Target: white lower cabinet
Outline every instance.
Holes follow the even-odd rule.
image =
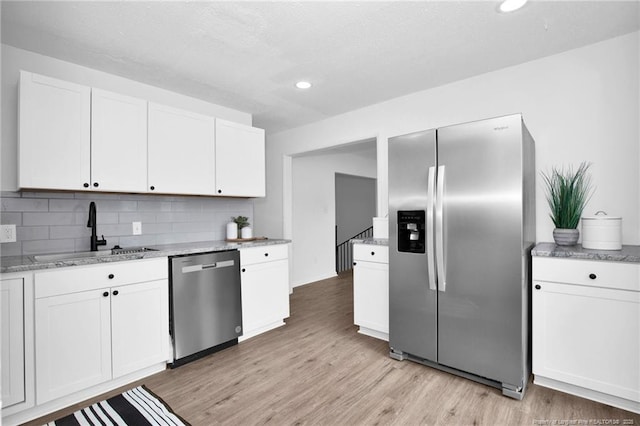
[[[161,366],[167,360],[169,340],[168,329],[168,263],[166,258],[152,259],[69,268],[35,274],[35,301],[36,403],[42,404],[128,375],[152,366]]]
[[[359,326],[360,333],[388,341],[389,323],[389,280],[388,257],[388,247],[379,245],[359,244],[354,244],[353,251],[354,262],[353,269],[354,315],[354,323]]]
[[[38,403],[43,403],[109,380],[111,376],[110,305],[109,291],[105,289],[106,297],[102,295],[103,291],[100,289],[84,292],[60,295],[37,299],[35,303],[36,323],[36,398]]]
[[[25,371],[24,306],[24,280],[20,278],[1,279],[0,309],[1,343],[1,355],[2,377],[1,385],[2,395],[2,409],[6,408],[25,401]]]
[[[584,397],[635,412],[640,414],[640,265],[627,263],[538,257],[533,258],[532,334],[533,370],[535,383]]]
[[[116,296],[112,296],[111,305],[112,361],[112,373],[114,378],[120,377],[154,364],[167,360],[168,342],[167,337],[169,320],[168,315],[168,289],[166,280],[157,280],[138,284],[118,287],[112,289],[120,293]]]
[[[241,282],[243,335],[238,339],[241,341],[285,324],[283,320],[289,316],[289,279],[288,244],[283,244],[240,249],[241,261]]]

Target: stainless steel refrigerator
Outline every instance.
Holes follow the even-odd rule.
[[[531,259],[530,252],[535,240],[534,142],[520,115],[516,114],[393,137],[389,139],[389,340],[392,357],[400,360],[409,359],[500,388],[505,395],[518,399],[523,397],[530,373],[529,326],[529,304]]]

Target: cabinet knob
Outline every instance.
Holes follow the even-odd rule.
[[[539,285],[535,285],[535,289],[538,290],[542,289],[541,288],[541,286]]]
[[[155,190],[155,186],[150,186],[150,190]]]
[[[244,268],[243,267],[241,271],[244,272],[247,270]]]
[[[103,291],[103,297],[108,297],[109,293],[105,291],[104,293]]]
[[[374,256],[375,254],[374,250],[373,252],[372,250],[371,255]]]
[[[113,290],[113,295],[116,296],[120,293],[118,292],[120,291],[116,290],[114,292]]]
[[[93,185],[95,187],[99,187],[99,183],[98,182],[94,182]]]
[[[222,192],[222,190],[218,189],[217,191],[220,195]]]
[[[589,278],[593,280],[597,278],[596,274],[592,273],[590,275],[589,273]]]
[[[109,274],[108,277],[110,279],[112,279],[116,276],[113,274]]]
[[[89,187],[89,183],[86,183],[86,181],[83,185],[84,188],[88,188]]]
[[[356,262],[353,262],[354,267],[356,264]]]
[[[264,256],[267,257],[269,256],[269,253],[265,253]]]

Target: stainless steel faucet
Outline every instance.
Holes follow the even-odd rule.
[[[91,201],[89,208],[89,216],[87,226],[91,228],[92,232],[90,241],[91,251],[98,251],[98,246],[102,246],[107,244],[107,242],[104,238],[104,235],[102,235],[102,239],[98,239],[96,234],[97,220],[97,214],[95,202]]]

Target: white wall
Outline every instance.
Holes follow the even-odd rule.
[[[350,154],[321,153],[323,154],[293,158],[292,171],[292,205],[293,211],[292,236],[292,272],[291,279],[292,287],[335,276],[335,172],[374,178],[376,174],[376,163],[370,159]]]
[[[376,179],[339,173],[335,175],[335,197],[336,235],[337,243],[339,244],[358,234],[372,226],[372,219],[376,214]],[[376,162],[372,160],[372,166],[375,166]]]
[[[387,199],[387,138],[419,130],[520,112],[536,142],[536,169],[547,170],[552,166],[590,161],[594,164],[591,171],[597,189],[585,213],[590,214],[598,210],[623,217],[623,243],[640,245],[640,131],[639,118],[640,31],[627,35],[563,53],[373,105],[306,126],[268,136],[267,149],[267,198],[254,202],[255,226],[258,234],[288,237],[290,216],[282,202],[288,203],[289,184],[283,177],[283,171],[287,172],[287,159],[290,154],[338,145],[374,136],[378,138],[378,215],[383,216],[387,213],[384,203]],[[539,175],[537,181],[537,241],[552,241],[553,225],[549,218]],[[302,256],[294,247],[293,256]]]
[[[2,44],[1,51],[2,71],[1,75],[2,83],[2,138],[0,148],[0,155],[2,170],[0,176],[0,191],[15,191],[17,187],[17,115],[19,70],[25,70],[72,82],[115,92],[167,105],[217,117],[251,126],[252,118],[250,114],[221,106],[110,74]]]

